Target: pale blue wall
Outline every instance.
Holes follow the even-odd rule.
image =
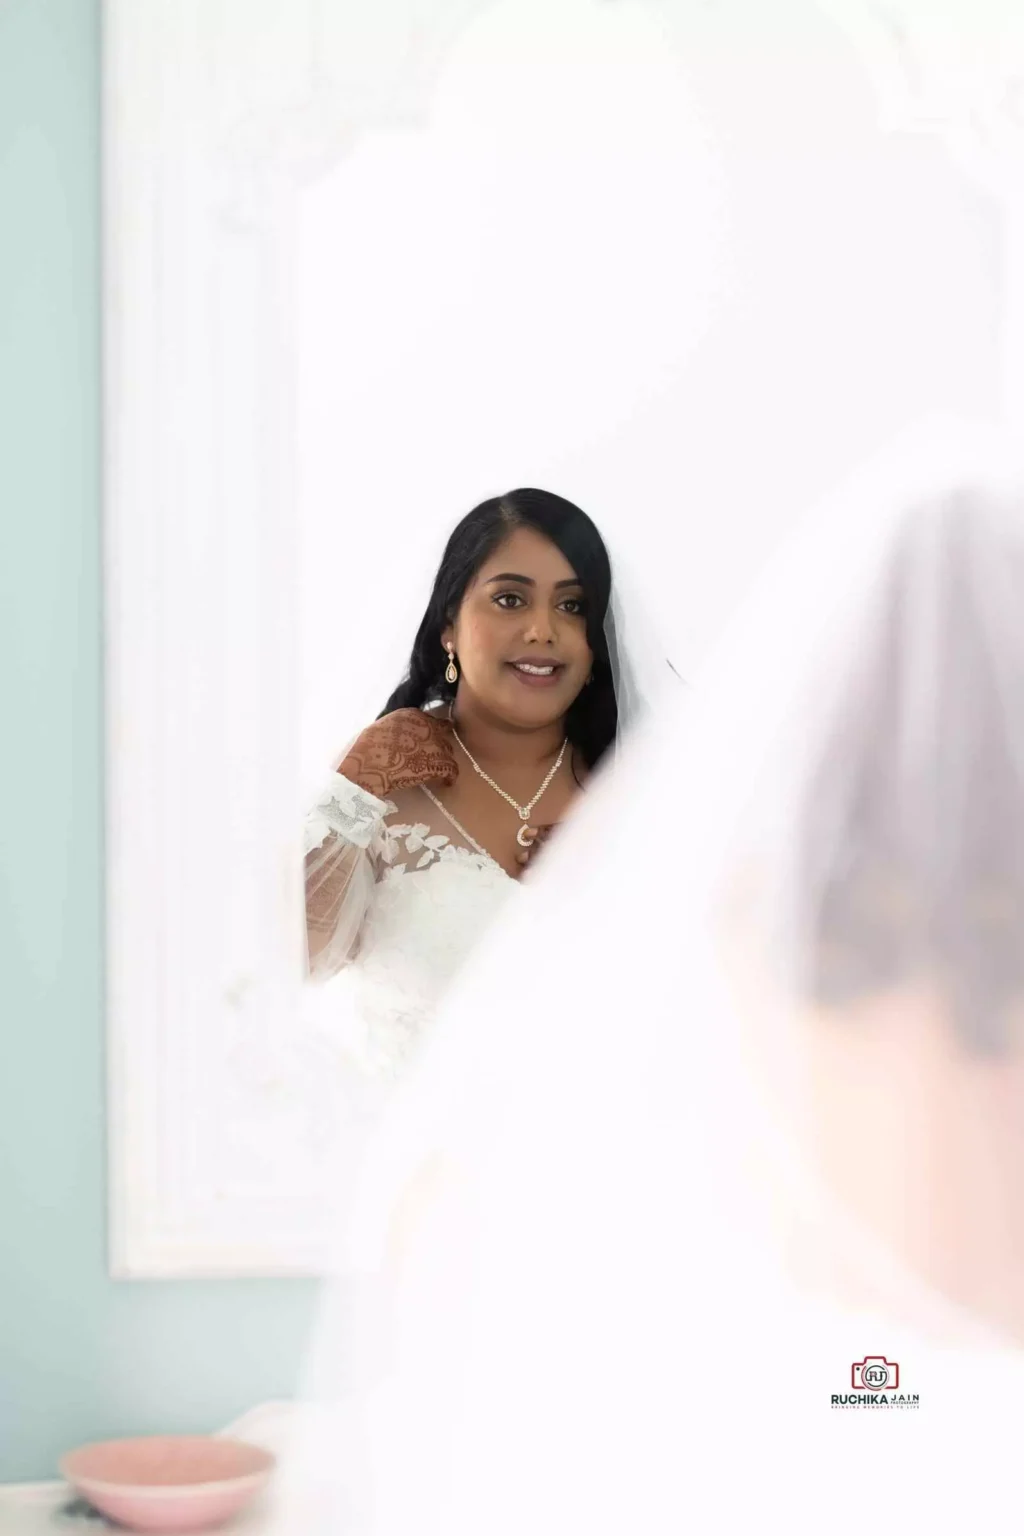
[[[312,1285],[286,1282],[112,1283],[105,1272],[104,1075],[103,1049],[99,301],[99,0],[0,0],[0,1042],[0,1481],[50,1477],[59,1451],[88,1438],[115,1434],[214,1429],[247,1406],[290,1391],[313,1300]]]

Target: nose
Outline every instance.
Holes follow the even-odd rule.
[[[557,632],[554,616],[549,609],[538,607],[530,614],[530,619],[524,634],[524,640],[529,643],[534,643],[542,645],[554,645],[557,639]]]

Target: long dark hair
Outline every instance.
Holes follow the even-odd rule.
[[[521,488],[480,503],[460,521],[448,540],[414,644],[406,678],[393,693],[381,715],[403,708],[417,708],[454,699],[457,686],[445,681],[446,660],[440,638],[445,627],[455,619],[469,585],[481,566],[518,525],[533,528],[552,542],[571,565],[583,588],[588,643],[593,656],[592,679],[571,706],[566,719],[567,737],[589,768],[595,767],[616,737],[617,717],[613,678],[604,626],[611,588],[611,569],[607,551],[596,525],[580,508],[562,497],[537,489]]]

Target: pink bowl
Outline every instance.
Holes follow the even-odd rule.
[[[90,1503],[106,1515],[132,1529],[142,1532],[182,1533],[208,1530],[232,1518],[266,1484],[275,1464],[274,1455],[260,1448],[228,1438],[209,1436],[154,1436],[111,1441],[84,1446],[65,1455],[60,1462],[60,1474]]]

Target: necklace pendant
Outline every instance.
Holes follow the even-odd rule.
[[[526,835],[530,829],[528,825],[524,824],[519,830],[516,835],[516,839],[518,844],[525,849],[530,847],[533,840]]]

